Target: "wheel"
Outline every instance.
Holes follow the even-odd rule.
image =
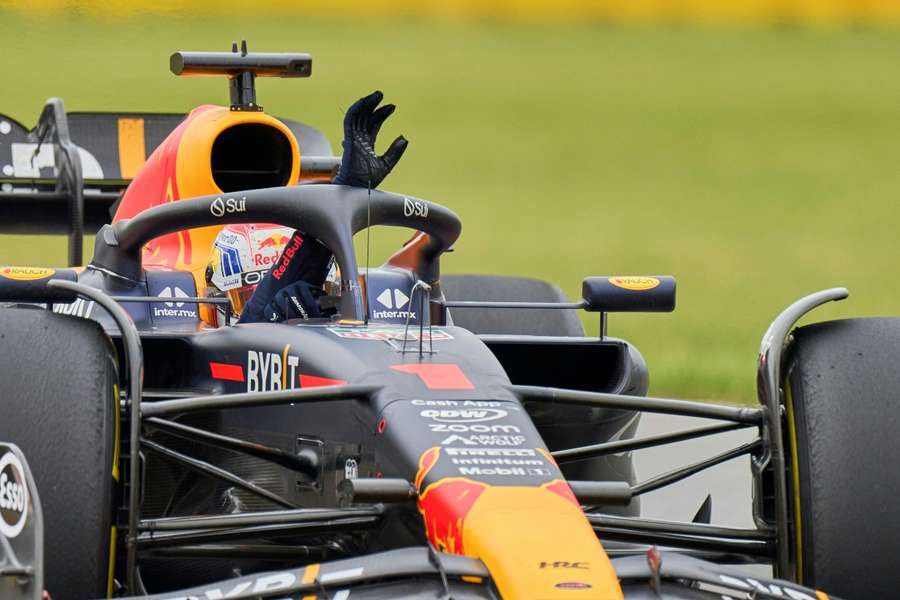
[[[117,371],[114,350],[108,338],[96,322],[37,309],[19,308],[1,308],[0,316],[0,439],[17,444],[23,451],[33,472],[42,505],[45,524],[44,549],[44,586],[55,600],[106,597],[110,586],[114,488],[118,416]]]
[[[478,334],[514,334],[556,336],[584,336],[584,330],[575,310],[543,309],[504,309],[459,308],[450,310],[454,324]],[[442,290],[448,300],[516,301],[525,302],[569,302],[568,298],[557,286],[541,280],[525,278],[489,275],[444,275],[441,279]]]
[[[871,318],[828,322],[799,328],[794,333],[788,357],[786,394],[788,479],[791,495],[789,509],[793,516],[794,557],[801,582],[847,598],[892,597],[896,590],[896,564],[900,549],[900,510],[896,507],[900,491],[900,472],[896,466],[900,452],[900,322],[898,318]]]

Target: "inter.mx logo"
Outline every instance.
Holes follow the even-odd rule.
[[[153,313],[155,317],[181,317],[196,318],[197,314],[196,310],[192,308],[184,308],[185,302],[176,300],[171,302],[165,302],[165,307],[154,306]],[[167,285],[158,295],[162,298],[190,298],[188,294],[176,286],[171,287]]]
[[[376,298],[377,302],[388,310],[377,310],[373,311],[373,318],[379,319],[394,318],[416,318],[415,312],[410,310],[401,310],[408,305],[410,299],[405,293],[398,289],[391,289],[389,288],[382,291]]]

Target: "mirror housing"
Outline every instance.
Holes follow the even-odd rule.
[[[593,276],[583,279],[582,295],[586,312],[672,312],[676,307],[676,279],[671,276]]]

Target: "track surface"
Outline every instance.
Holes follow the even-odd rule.
[[[708,494],[712,495],[712,521],[719,524],[742,527],[752,527],[751,506],[751,482],[749,457],[740,457],[695,475],[673,485],[642,496],[642,516],[665,519],[690,521]],[[709,457],[737,446],[752,439],[756,432],[752,428],[661,447],[634,452],[635,467],[639,481]],[[638,437],[714,424],[712,420],[645,413],[642,417],[637,433]]]

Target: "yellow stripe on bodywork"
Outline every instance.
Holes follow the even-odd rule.
[[[783,386],[786,406],[790,440],[790,449],[792,470],[795,534],[795,545],[796,553],[795,557],[797,582],[803,585],[803,557],[801,505],[798,448],[796,427],[793,406],[791,389],[789,382],[785,381]]]
[[[313,564],[306,567],[300,582],[305,584],[314,582],[318,576],[320,569],[320,564]],[[310,595],[304,596],[302,600],[316,600],[318,595]]]
[[[144,118],[118,118],[118,140],[120,175],[124,179],[133,179],[146,161],[144,126]]]

